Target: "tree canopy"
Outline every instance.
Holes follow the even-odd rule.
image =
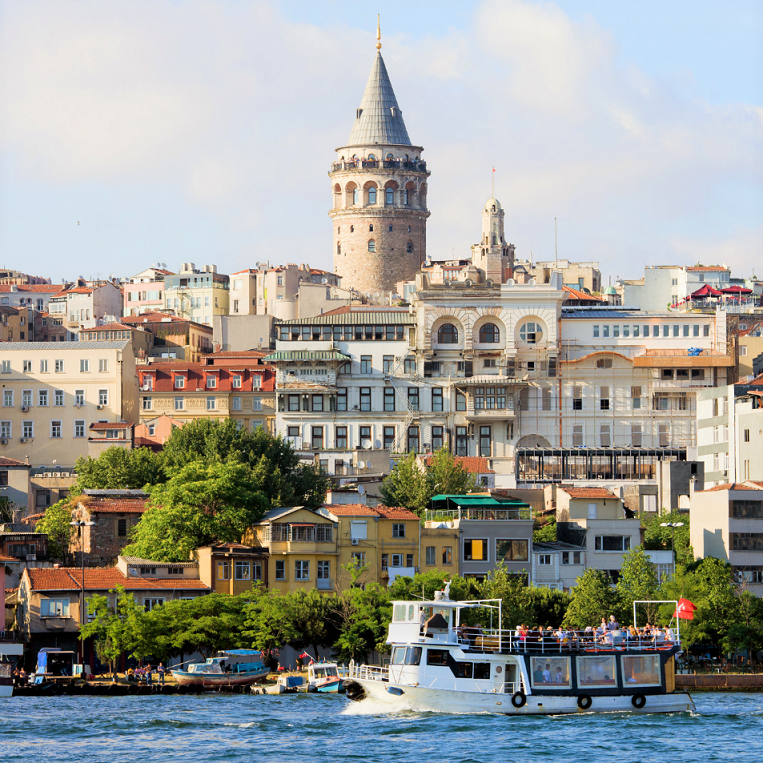
[[[166,476],[163,466],[163,456],[143,447],[130,450],[114,446],[105,450],[98,458],[86,457],[78,458],[75,465],[77,477],[72,493],[77,494],[86,489],[141,489],[166,481]]]
[[[72,512],[68,500],[62,500],[46,508],[44,517],[37,522],[35,528],[36,532],[48,534],[48,554],[50,558],[63,560],[68,556],[71,539],[72,528],[70,524],[72,520]]]

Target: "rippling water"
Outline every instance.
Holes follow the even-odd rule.
[[[0,761],[110,762],[189,761],[237,761],[279,763],[298,761],[393,761],[397,763],[437,763],[447,760],[461,763],[553,761],[681,763],[685,761],[753,761],[763,756],[763,694],[695,694],[696,715],[589,715],[511,718],[485,715],[446,715],[406,712],[392,714],[366,702],[355,705],[342,696],[312,695],[255,696],[214,694],[201,696],[15,698],[0,701]]]

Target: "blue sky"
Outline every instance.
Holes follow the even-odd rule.
[[[173,2],[166,0],[25,2],[0,2],[0,264],[60,280],[81,275],[130,275],[153,262],[215,264],[226,273],[268,260],[331,268],[330,182],[326,174],[335,149],[346,140],[372,62],[376,12],[382,12],[383,52],[412,140],[423,145],[430,169],[428,248],[432,258],[466,255],[479,234],[481,205],[490,193],[491,166],[496,165],[496,194],[505,206],[507,236],[522,257],[553,258],[555,216],[559,222],[559,257],[599,261],[606,277],[640,277],[644,264],[728,263],[739,276],[763,270],[763,3],[734,1],[524,2],[517,0],[448,1],[288,0],[281,2]]]

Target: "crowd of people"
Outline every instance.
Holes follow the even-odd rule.
[[[136,668],[129,668],[126,673],[127,682],[143,683],[146,685],[153,685],[154,681],[154,673],[156,673],[157,682],[164,686],[166,671],[164,665],[160,662],[155,670],[150,664],[143,666],[139,666]]]
[[[590,625],[582,631],[571,630],[561,626],[557,629],[541,626],[530,628],[522,623],[517,627],[514,636],[520,647],[528,650],[537,649],[546,649],[557,646],[561,649],[585,649],[597,646],[604,649],[617,646],[627,647],[640,646],[664,646],[672,645],[676,639],[674,632],[669,626],[661,627],[647,623],[642,629],[634,626],[621,626],[611,614],[609,620],[602,618],[600,625]]]

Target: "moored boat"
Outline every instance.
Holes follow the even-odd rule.
[[[342,679],[339,675],[337,663],[319,662],[316,663],[311,663],[308,667],[308,691],[326,693],[343,693],[345,690]]]
[[[271,672],[262,659],[262,653],[256,650],[236,649],[219,652],[215,657],[209,658],[204,663],[191,663],[185,670],[173,669],[172,673],[179,685],[191,685],[212,688],[217,687],[248,686],[264,679]]]
[[[389,666],[351,665],[349,678],[344,682],[349,698],[358,701],[369,698],[402,708],[420,711],[497,713],[509,715],[609,712],[667,713],[694,711],[694,704],[689,694],[675,691],[675,656],[681,652],[679,635],[671,643],[609,635],[605,641],[569,632],[562,638],[547,636],[534,641],[520,638],[514,630],[501,629],[501,600],[451,601],[439,591],[434,601],[395,601],[387,642],[393,648]],[[500,627],[465,627],[464,619],[472,624],[489,619],[487,612]]]

